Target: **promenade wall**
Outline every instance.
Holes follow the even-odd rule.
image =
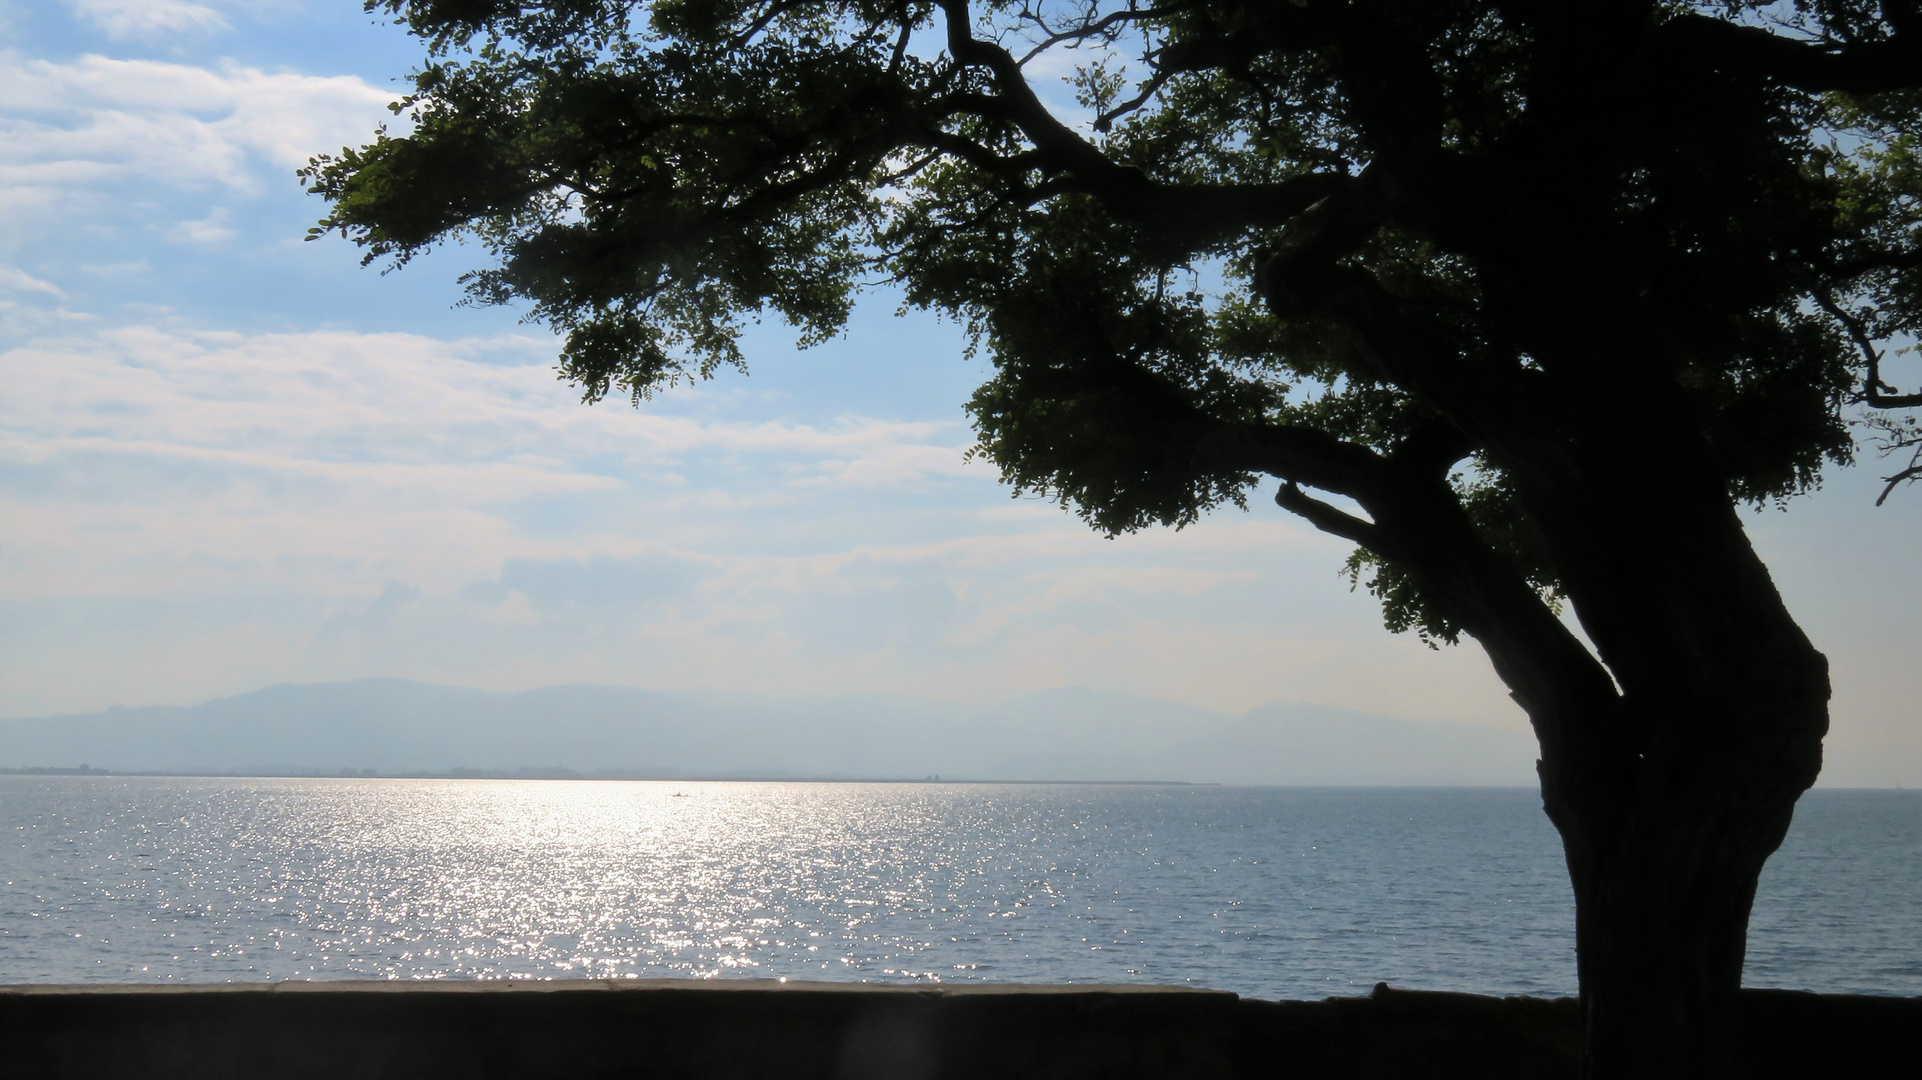
[[[222,1080],[259,1077],[386,1080],[699,1077],[720,1080],[1021,1080],[1149,1080],[1305,1077],[1568,1078],[1576,1072],[1575,1011],[1573,1001],[1397,991],[1315,1002],[1265,1002],[1214,991],[1141,986],[885,986],[815,983],[578,980],[550,982],[340,982],[175,986],[0,986],[0,1077],[42,1080]],[[1744,997],[1750,1076],[1915,1076],[1922,999],[1844,997],[1751,990]]]

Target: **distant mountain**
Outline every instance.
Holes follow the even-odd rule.
[[[385,774],[557,770],[606,775],[886,778],[925,777],[1020,780],[1171,780],[1252,784],[1493,785],[1534,783],[1535,744],[1527,735],[1491,726],[1417,722],[1320,706],[1273,704],[1236,716],[1150,699],[1078,689],[1044,691],[982,706],[878,696],[803,698],[664,694],[628,688],[577,684],[503,695],[389,678],[277,687],[188,707],[115,708],[100,713],[0,721],[0,768],[91,766],[119,771],[246,773],[373,771]]]

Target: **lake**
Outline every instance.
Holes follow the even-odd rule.
[[[1556,836],[1531,789],[1315,789],[1107,785],[894,784],[0,776],[0,982],[207,982],[318,979],[729,977],[893,981],[1155,982],[1202,985],[1268,999],[1364,993],[1378,981],[1409,988],[1558,996],[1575,991],[1571,896]],[[1819,790],[1804,797],[1791,835],[1764,875],[1750,932],[1747,984],[1840,992],[1922,995],[1922,798],[1913,792]]]

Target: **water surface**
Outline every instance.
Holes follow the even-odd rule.
[[[1568,994],[1575,988],[1571,898],[1557,840],[1533,791],[1504,789],[1287,789],[1152,786],[739,783],[1,776],[0,982],[234,981],[350,978],[787,977],[792,979],[1194,983],[1270,999],[1364,992],[1375,983],[1493,993]],[[1790,839],[1766,873],[1751,932],[1748,983],[1835,991],[1922,994],[1922,799],[1911,793],[1818,791],[1805,798]]]

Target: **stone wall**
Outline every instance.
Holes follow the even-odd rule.
[[[1316,1002],[1262,1002],[1213,991],[1137,986],[884,986],[814,983],[583,980],[555,982],[322,983],[186,986],[0,986],[0,1077],[179,1080],[242,1078],[612,1078],[673,1077],[850,1080],[959,1080],[1314,1077],[1570,1077],[1576,1057],[1572,1001],[1396,991]],[[1758,1076],[1899,1075],[1922,1029],[1922,999],[1858,998],[1754,992],[1745,995]]]

